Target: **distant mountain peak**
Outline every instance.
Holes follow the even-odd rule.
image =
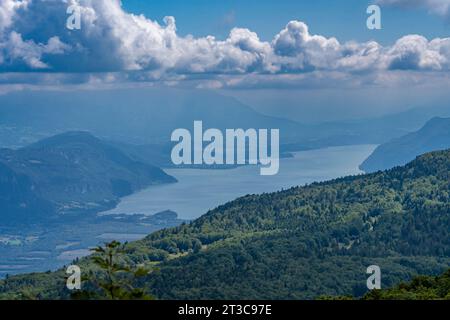
[[[389,169],[396,166],[403,165],[413,160],[418,156],[425,153],[433,151],[444,150],[450,147],[450,118],[433,117],[420,130],[408,134],[402,137],[394,139],[377,147],[373,153],[360,165],[361,169],[367,172],[372,172],[380,170]]]
[[[71,131],[60,134],[41,140],[26,147],[23,149],[32,148],[55,147],[72,143],[97,144],[102,144],[101,140],[96,137],[90,133],[86,131]]]
[[[436,117],[434,117],[428,121],[419,131],[426,130],[435,130],[438,128],[449,128],[450,126],[450,118]]]

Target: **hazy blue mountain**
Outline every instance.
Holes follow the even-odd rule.
[[[88,131],[100,137],[123,142],[140,144],[161,143],[170,143],[170,136],[173,130],[179,128],[185,128],[192,129],[194,120],[202,120],[205,128],[279,128],[287,141],[301,133],[302,127],[297,123],[289,120],[276,118],[263,115],[246,106],[235,99],[211,92],[199,90],[194,92],[182,90],[152,89],[143,90],[87,91],[80,94],[73,94],[65,92],[47,92],[13,93],[0,97],[0,125],[24,128],[32,128],[37,132],[45,132],[52,133],[71,130],[77,130]]]
[[[112,141],[108,141],[109,144],[116,148],[120,150],[131,158],[139,162],[147,163],[153,165],[160,167],[170,167],[174,165],[171,161],[172,144],[149,144],[137,145],[128,143]]]
[[[450,105],[446,106],[433,106],[410,109],[406,111],[375,118],[353,120],[349,121],[329,122],[308,126],[308,134],[298,143],[285,145],[283,150],[287,151],[343,145],[362,144],[382,144],[420,129],[426,122],[434,117],[450,117]]]
[[[132,159],[119,150],[105,143],[88,133],[82,132],[70,132],[48,138],[26,147],[16,150],[2,149],[0,153],[0,162],[9,169],[0,178],[11,186],[17,179],[8,179],[8,172],[25,177],[25,181],[30,181],[38,189],[41,196],[54,204],[58,212],[66,213],[73,211],[90,210],[97,211],[114,206],[119,198],[132,193],[149,185],[173,182],[177,181],[157,167],[139,162]],[[24,193],[24,199],[28,199],[28,195]],[[25,188],[31,188],[23,182]],[[0,203],[1,208],[7,203]]]
[[[286,119],[263,115],[235,99],[212,91],[157,88],[131,89],[67,92],[31,91],[15,92],[0,96],[0,140],[3,146],[22,146],[42,138],[68,131],[88,131],[103,139],[140,145],[161,145],[165,149],[170,142],[170,133],[177,128],[192,128],[194,120],[202,120],[206,128],[280,128],[282,149],[286,151],[310,149],[339,145],[360,144],[380,144],[418,129],[429,119],[435,116],[450,116],[450,106],[438,106],[414,109],[397,114],[377,118],[315,124],[304,124]]]
[[[403,165],[412,160],[419,155],[428,152],[450,148],[450,118],[438,118],[436,117],[427,122],[424,127],[417,131],[406,135],[381,145],[360,165],[361,169],[367,172],[372,172],[391,168],[399,165]]]

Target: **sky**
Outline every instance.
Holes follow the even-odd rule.
[[[120,0],[0,0],[0,95],[16,90],[44,90],[89,89],[158,86],[213,90],[235,97],[264,113],[313,122],[347,118],[371,117],[415,107],[448,102],[450,82],[450,0],[320,0],[312,1],[290,0],[168,0],[162,1]],[[381,30],[369,30],[366,26],[367,8],[371,3],[381,7]],[[67,28],[70,19],[73,27]],[[79,27],[73,21],[79,21]]]
[[[176,16],[179,34],[186,35],[204,36],[212,34],[224,39],[228,34],[230,29],[237,26],[250,29],[258,33],[262,40],[269,40],[285,26],[287,21],[298,20],[306,22],[314,33],[321,34],[329,37],[333,36],[341,40],[355,40],[362,41],[375,40],[384,44],[388,44],[407,34],[421,34],[429,38],[444,37],[450,35],[450,24],[437,15],[431,14],[427,8],[421,7],[390,6],[382,11],[382,30],[373,31],[366,29],[366,8],[377,1],[357,0],[317,0],[313,1],[291,0],[190,0],[170,0],[160,1],[124,0],[123,5],[126,10],[138,14],[142,13],[161,22],[164,16]]]

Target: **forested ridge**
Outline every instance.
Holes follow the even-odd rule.
[[[375,264],[381,267],[383,288],[394,286],[419,274],[437,275],[450,267],[450,200],[450,150],[424,154],[405,166],[382,172],[338,179],[268,194],[246,196],[216,208],[191,223],[153,233],[143,240],[127,244],[123,261],[129,265],[145,267],[152,270],[148,275],[136,279],[133,285],[158,298],[169,299],[312,299],[322,296],[349,296],[362,297],[366,292],[366,267]],[[65,273],[61,270],[55,273],[14,276],[0,284],[0,298],[70,298],[71,294],[65,287]],[[92,270],[83,286],[90,289],[98,272],[92,265],[92,257],[77,261],[84,271]]]

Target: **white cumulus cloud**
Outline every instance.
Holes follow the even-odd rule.
[[[178,36],[175,17],[166,17],[160,24],[142,15],[132,14],[124,11],[119,0],[0,0],[0,71],[5,72],[78,73],[124,73],[114,78],[135,81],[149,79],[175,80],[203,78],[215,87],[220,86],[220,77],[227,77],[226,84],[240,83],[230,78],[235,75],[261,75],[270,80],[282,75],[284,79],[299,79],[298,74],[323,72],[333,74],[342,74],[384,72],[394,70],[450,71],[450,38],[439,38],[430,40],[418,35],[405,36],[391,46],[383,46],[374,41],[341,43],[336,38],[313,34],[305,23],[291,20],[271,41],[262,41],[254,31],[243,28],[233,28],[226,39],[220,40],[213,37]],[[70,4],[79,6],[81,15],[81,30],[66,29],[67,8]],[[449,9],[447,0],[412,1],[427,4],[439,13]],[[379,0],[386,4],[400,4],[407,1]],[[262,77],[249,77],[256,80]]]

